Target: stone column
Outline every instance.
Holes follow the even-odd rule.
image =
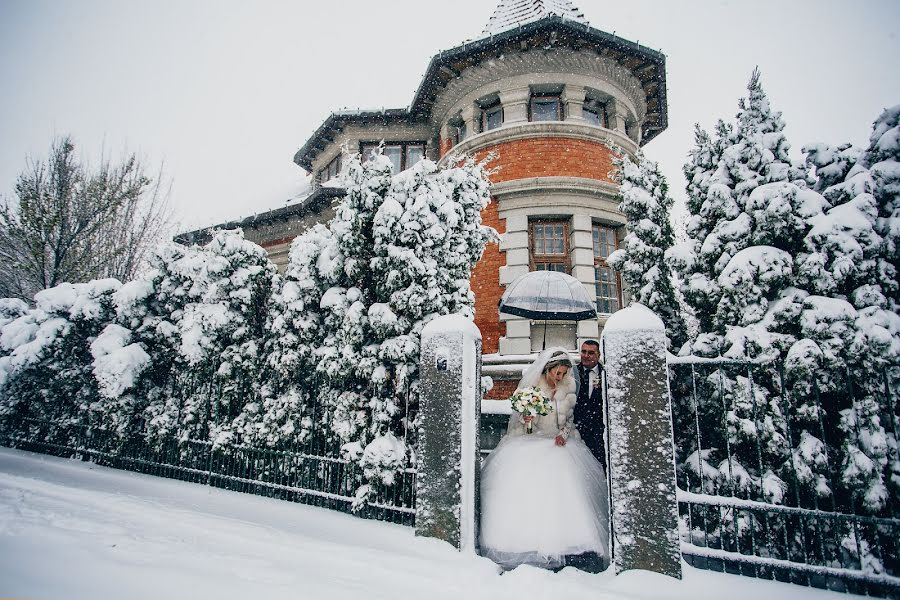
[[[626,125],[628,112],[624,104],[619,100],[612,98],[607,102],[607,115],[609,128],[619,132],[623,135],[627,135],[627,129]]]
[[[506,217],[506,231],[501,238],[500,250],[506,253],[506,265],[499,267],[499,281],[502,286],[507,286],[521,276],[529,272],[529,258],[528,219],[526,215],[512,215]],[[501,337],[499,341],[499,353],[507,355],[514,354],[529,354],[532,348],[531,337],[531,324],[530,320],[510,315],[500,314],[500,319],[506,322],[506,335]]]
[[[528,103],[530,99],[530,89],[528,86],[500,91],[499,94],[500,101],[503,107],[503,123],[508,124],[528,121]]]
[[[612,314],[603,331],[602,341],[607,381],[607,394],[610,471],[611,536],[616,574],[631,569],[645,569],[681,579],[681,557],[679,541],[673,432],[666,360],[665,329],[660,318],[643,305],[635,304]]]
[[[579,280],[586,288],[590,297],[596,302],[596,295],[592,231],[593,223],[589,214],[574,214],[572,220],[572,225],[570,241],[572,272],[572,276]],[[597,340],[599,328],[597,319],[578,321],[576,332],[576,348],[580,348],[581,344],[588,339]]]
[[[461,111],[461,117],[466,127],[465,138],[468,138],[478,133],[478,120],[480,116],[480,112],[474,103],[468,103]]]
[[[416,536],[434,537],[448,542],[463,551],[474,553],[477,544],[480,468],[481,335],[474,323],[461,315],[448,315],[433,320],[422,330],[420,362],[420,416],[417,475]]]
[[[566,84],[561,95],[561,100],[565,106],[566,120],[568,121],[583,122],[583,105],[585,100],[586,92],[585,87],[568,84]]]

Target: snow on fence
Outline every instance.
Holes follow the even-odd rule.
[[[100,465],[327,508],[350,513],[356,500],[353,493],[361,477],[357,467],[340,457],[339,448],[323,435],[313,435],[304,443],[281,449],[235,445],[215,446],[208,441],[168,437],[157,443],[149,443],[140,435],[122,438],[112,432],[79,425],[57,423],[28,418],[0,418],[0,444],[25,450],[90,461]],[[393,486],[376,486],[366,505],[355,512],[358,516],[409,525],[414,525],[416,469],[404,469]]]
[[[897,384],[900,374],[897,366],[860,372],[785,369],[783,364],[700,359],[669,359],[675,438],[682,555],[692,566],[763,578],[771,578],[828,589],[900,599],[900,458],[897,445]]]

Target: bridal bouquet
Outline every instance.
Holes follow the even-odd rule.
[[[552,411],[552,405],[549,399],[536,387],[531,387],[518,390],[510,397],[512,410],[525,416],[546,415]],[[533,422],[526,422],[526,429],[527,433],[531,434],[533,429]]]

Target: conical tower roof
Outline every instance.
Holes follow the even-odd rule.
[[[588,23],[582,12],[575,7],[569,0],[501,0],[482,33],[482,36],[495,35],[506,30],[553,15],[560,16],[587,25]]]

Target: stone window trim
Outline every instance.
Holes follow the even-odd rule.
[[[529,100],[528,109],[528,121],[532,122],[545,121],[563,121],[563,108],[561,98],[559,93],[532,93]]]
[[[418,162],[426,157],[426,141],[384,141],[383,146],[384,150],[384,154],[389,156],[392,161],[395,174],[411,167]],[[382,141],[359,141],[359,150],[363,162],[366,162],[370,153],[381,145]],[[397,160],[394,160],[393,155],[397,155]]]
[[[592,232],[597,310],[599,315],[608,315],[622,308],[622,292],[621,277],[619,273],[611,268],[607,261],[608,256],[619,247],[620,227],[597,223],[592,223]]]
[[[454,146],[465,140],[469,132],[468,131],[467,123],[460,113],[457,116],[452,118],[448,121],[447,128],[448,137],[452,142]]]
[[[502,126],[504,121],[503,106],[499,99],[480,107],[479,119],[481,132],[486,132],[490,130],[496,129]]]
[[[528,223],[529,241],[529,271],[546,270],[552,270],[569,274],[571,271],[569,234],[570,236],[570,227],[569,220],[564,218],[541,217],[530,219]]]
[[[583,120],[590,124],[609,129],[608,109],[606,103],[594,98],[586,98],[583,104],[582,110]]]
[[[507,56],[467,70],[458,78],[451,81],[436,100],[432,113],[434,127],[438,126],[471,104],[480,109],[485,99],[500,96],[505,104],[509,98],[503,98],[524,89],[526,94],[522,101],[521,114],[505,115],[505,122],[527,120],[527,89],[537,93],[556,92],[563,88],[563,105],[569,104],[570,97],[574,106],[573,114],[580,118],[582,102],[587,98],[594,98],[604,102],[615,100],[607,109],[611,128],[624,132],[624,120],[642,122],[646,114],[646,102],[637,79],[623,71],[623,67],[613,61],[578,51],[557,53],[529,53],[525,56]],[[613,120],[612,116],[625,117]],[[477,116],[474,120],[477,126],[479,120]],[[476,126],[473,133],[479,133]]]

